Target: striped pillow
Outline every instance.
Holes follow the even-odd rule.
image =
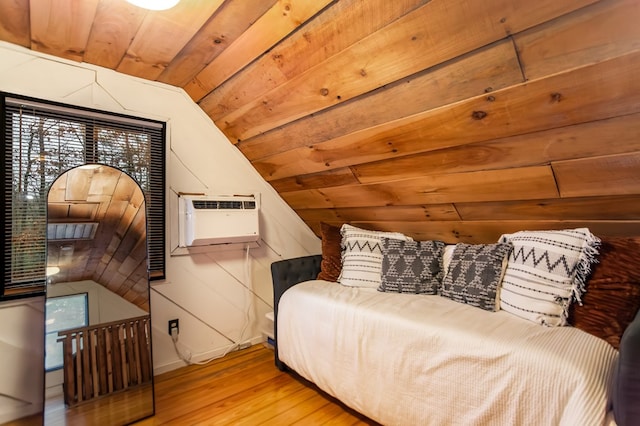
[[[568,324],[569,307],[574,300],[579,301],[592,265],[596,260],[600,240],[589,232],[587,228],[546,231],[523,231],[512,234],[501,235],[500,242],[511,242],[513,246],[505,273],[500,294],[500,305],[501,309],[520,317],[548,326],[563,326]]]
[[[381,237],[397,239],[407,241],[412,241],[412,239],[400,233],[375,231],[366,230],[355,227],[345,223],[341,228],[343,252],[342,253],[342,269],[339,277],[338,282],[346,286],[357,287],[368,287],[377,289],[381,284],[382,258]]]

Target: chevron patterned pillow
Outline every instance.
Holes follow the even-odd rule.
[[[441,282],[443,274],[442,269],[442,259],[445,243],[440,241],[406,241],[382,237],[382,265],[381,284],[378,290],[382,292],[391,292],[421,294],[436,294]]]
[[[600,240],[586,228],[546,231],[525,231],[502,235],[499,241],[512,243],[514,247],[509,259],[502,285],[500,296],[501,309],[520,317],[548,326],[563,326],[568,324],[569,307],[574,300],[580,301],[592,264],[596,262]]]
[[[476,245],[459,243],[455,247],[446,275],[443,280],[440,294],[444,297],[489,311],[496,311],[499,298],[498,291],[505,269],[508,255],[511,251],[513,246],[509,243],[483,244]]]
[[[401,233],[391,232],[372,231],[358,228],[348,224],[344,224],[341,228],[343,252],[342,253],[342,269],[339,277],[338,282],[346,286],[357,287],[368,287],[376,289],[381,285],[382,256],[381,241],[382,237],[397,239],[407,241],[413,240]]]

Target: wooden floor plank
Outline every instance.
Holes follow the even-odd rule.
[[[294,374],[277,370],[274,364],[273,352],[261,345],[255,345],[248,349],[235,352],[205,365],[191,365],[155,377],[156,413],[154,417],[135,423],[136,426],[152,426],[174,424],[223,425],[281,425],[285,424],[312,425],[328,424],[335,425],[378,425],[320,390],[314,385]]]
[[[261,345],[255,345],[247,349],[238,351],[204,365],[190,365],[154,377],[155,391],[155,415],[133,424],[137,426],[188,425],[295,425],[364,425],[377,426],[378,424],[353,410],[320,390],[313,384],[293,373],[279,371],[274,364],[273,351]],[[86,424],[117,424],[113,417],[124,410],[115,401],[104,399],[73,410],[65,409],[61,397],[57,405],[49,404],[45,416],[45,424],[59,426]],[[121,393],[119,398],[127,398],[124,403],[128,411],[137,406],[136,395],[131,393]],[[24,419],[10,424],[13,426],[30,426],[40,422],[40,417]]]

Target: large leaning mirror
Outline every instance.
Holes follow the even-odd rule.
[[[154,414],[153,372],[151,354],[150,308],[147,251],[145,198],[138,184],[127,174],[113,167],[89,164],[69,170],[59,176],[49,189],[47,207],[47,281],[45,319],[45,425],[85,424],[124,425]]]

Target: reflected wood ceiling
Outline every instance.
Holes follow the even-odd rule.
[[[65,282],[93,280],[149,313],[149,294],[147,256],[145,200],[142,191],[132,178],[119,170],[106,166],[74,168],[60,176],[51,186],[48,197],[48,224],[74,224],[98,222],[94,238],[48,239],[47,256],[47,266],[61,269],[57,274],[49,276],[49,285]]]
[[[640,138],[640,3],[636,0],[430,0],[285,0],[183,0],[170,11],[147,12],[120,0],[3,0],[0,4],[0,39],[31,49],[183,88],[283,198],[317,232],[322,221],[338,225],[347,222],[364,227],[405,232],[415,237],[472,242],[494,241],[502,232],[588,225],[597,235],[640,235]]]

